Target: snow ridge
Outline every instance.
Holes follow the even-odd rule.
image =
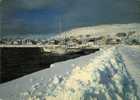
[[[69,76],[62,77],[60,76],[55,76],[53,81],[49,84],[46,90],[46,92],[38,94],[39,95],[33,94],[29,94],[25,96],[30,100],[78,100],[138,100],[139,98],[137,94],[137,87],[134,80],[133,79],[128,73],[122,57],[119,52],[118,53],[117,47],[113,47],[106,50],[102,50],[96,58],[91,60],[89,64],[84,67],[80,68],[81,67],[75,66],[75,67]]]

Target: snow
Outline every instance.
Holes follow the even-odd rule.
[[[0,85],[0,98],[3,100],[95,100],[137,100],[139,99],[140,91],[140,85],[139,87],[140,80],[139,75],[140,67],[139,69],[140,61],[139,63],[140,53],[140,47],[138,46],[125,46],[120,46],[101,49],[100,51],[93,54],[62,62],[51,64],[51,68],[40,71],[26,76],[7,83],[3,84]]]
[[[92,99],[99,100],[138,100],[137,87],[136,82],[138,85],[138,82],[136,78],[135,79],[136,75],[128,69],[133,65],[133,67],[137,68],[139,64],[138,62],[128,63],[129,62],[139,58],[140,56],[138,52],[140,48],[127,48],[123,46],[121,47],[112,47],[108,49],[102,50],[93,54],[88,55],[83,57],[53,64],[54,65],[50,69],[46,69],[24,77],[10,82],[5,84],[0,85],[0,98],[4,99],[5,100],[94,100]],[[134,57],[131,59],[126,57],[126,56],[130,56],[135,50]]]
[[[94,100],[92,99],[101,100],[138,100],[138,97],[136,91],[137,91],[136,88],[135,84],[133,80],[129,75],[129,74],[126,69],[126,67],[121,56],[116,50],[116,48],[112,48],[110,49],[105,51],[99,56],[87,65],[86,66],[81,68],[77,66],[78,67],[74,68],[70,76],[68,76],[63,85],[60,85],[60,83],[54,84],[55,83],[50,83],[53,84],[52,86],[48,88],[48,90],[51,89],[51,93],[47,94],[46,99],[47,100]],[[59,90],[58,88],[59,86]],[[53,87],[53,91],[52,89]]]
[[[120,52],[122,55],[122,56],[125,60],[124,61],[126,65],[126,67],[129,73],[135,81],[137,85],[138,94],[140,97],[140,46],[133,46],[129,47],[125,46],[126,47],[120,47]]]
[[[84,27],[72,29],[68,31],[66,31],[62,33],[58,34],[60,35],[55,36],[55,38],[61,38],[70,37],[70,36],[78,38],[80,36],[90,35],[94,37],[97,37],[107,35],[113,36],[114,35],[117,33],[124,32],[126,33],[132,31],[136,31],[139,35],[140,33],[140,24],[138,23],[131,23],[127,24],[110,24],[112,25],[108,24],[95,26]],[[54,38],[53,36],[52,38]]]
[[[26,95],[28,92],[26,91],[30,90],[33,85],[37,83],[41,83],[40,89],[43,88],[41,89],[46,89],[46,87],[51,80],[52,82],[53,77],[56,76],[62,76],[69,75],[71,71],[74,67],[73,65],[81,65],[81,67],[85,65],[90,62],[90,59],[96,57],[94,56],[98,54],[96,53],[92,54],[89,55],[85,56],[84,56],[74,59],[62,62],[52,64],[52,67],[51,68],[36,72],[32,74],[24,76],[24,77],[17,79],[13,81],[7,82],[9,83],[1,84],[0,87],[0,98],[4,99],[5,100],[20,100],[20,94],[23,95],[24,95],[24,91]],[[42,80],[43,78],[43,82]]]

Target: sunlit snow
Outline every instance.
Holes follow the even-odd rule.
[[[72,72],[68,75],[63,77],[61,76],[54,76],[54,78],[49,84],[45,90],[44,92],[37,92],[35,91],[39,88],[39,84],[35,85],[31,88],[33,89],[26,92],[28,93],[24,93],[24,96],[22,96],[25,100],[25,98],[29,100],[78,100],[138,100],[137,90],[135,82],[128,72],[125,65],[122,57],[116,47],[112,47],[112,48],[105,50],[101,51],[99,55],[94,59],[90,60],[90,63],[82,67],[76,66],[75,67]]]

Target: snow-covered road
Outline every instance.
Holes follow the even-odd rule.
[[[137,89],[138,87],[138,93],[140,97],[140,46],[134,46],[130,47],[124,46],[123,47],[119,47],[121,48],[119,49],[121,54],[122,55],[128,71],[132,77],[132,79],[133,77],[135,81],[138,86]]]

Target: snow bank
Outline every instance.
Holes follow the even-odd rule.
[[[76,66],[70,74],[71,75],[63,77],[59,76],[55,76],[53,80],[48,86],[45,91],[46,92],[40,92],[36,93],[35,91],[29,91],[25,94],[24,99],[27,100],[54,100],[138,100],[136,85],[134,81],[129,74],[126,69],[126,67],[121,56],[118,51],[117,48],[114,47],[109,49],[100,52],[100,53],[96,58],[91,60],[89,64],[83,67]],[[36,89],[38,85],[37,85],[33,87]]]

